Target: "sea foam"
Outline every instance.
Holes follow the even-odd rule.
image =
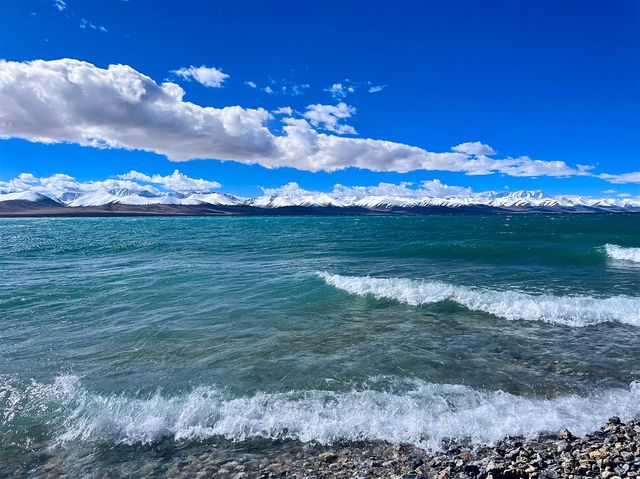
[[[519,320],[542,321],[572,326],[586,326],[604,322],[617,322],[640,327],[640,297],[619,296],[604,298],[596,298],[588,296],[557,296],[546,294],[534,295],[516,291],[499,291],[461,286],[435,281],[414,280],[402,278],[374,278],[367,276],[346,276],[321,272],[317,275],[328,284],[338,289],[361,296],[370,296],[380,299],[391,299],[414,306],[447,301],[452,301],[469,309],[488,313],[509,320]]]
[[[311,390],[274,393],[263,392],[236,398],[215,387],[202,386],[188,393],[171,396],[155,395],[136,398],[119,395],[102,395],[89,393],[77,376],[60,376],[53,384],[39,385],[32,383],[19,400],[10,403],[10,421],[22,413],[16,408],[27,407],[29,415],[41,414],[46,418],[51,417],[51,408],[64,417],[58,424],[57,445],[76,444],[80,441],[120,444],[149,444],[165,438],[183,441],[220,437],[235,440],[258,438],[289,438],[307,442],[331,443],[344,440],[384,440],[394,443],[409,442],[425,448],[438,448],[444,438],[469,439],[476,443],[493,443],[507,436],[533,437],[542,432],[556,432],[566,427],[576,434],[584,434],[601,426],[610,415],[618,415],[625,422],[640,413],[640,383],[634,382],[628,388],[610,389],[550,398],[528,398],[501,391],[485,391],[458,385],[428,383],[422,380],[391,377],[373,378],[346,391]]]
[[[630,261],[636,263],[640,263],[640,248],[635,247],[622,247],[617,245],[611,244],[607,244],[603,246],[606,253],[609,257],[617,260]]]

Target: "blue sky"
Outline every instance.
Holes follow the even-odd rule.
[[[640,171],[640,5],[634,1],[495,1],[347,2],[157,1],[5,0],[0,11],[0,58],[17,63],[6,78],[18,84],[27,61],[69,59],[87,62],[98,72],[114,64],[125,65],[156,83],[173,82],[185,91],[180,101],[217,109],[240,105],[240,122],[248,110],[263,109],[265,116],[257,120],[273,137],[257,139],[253,131],[212,146],[203,144],[190,151],[211,158],[176,162],[167,159],[167,147],[161,146],[163,126],[147,132],[148,121],[122,126],[128,131],[105,132],[98,112],[113,104],[108,97],[74,95],[54,104],[72,110],[70,130],[46,129],[51,122],[40,109],[26,120],[19,113],[30,107],[35,84],[10,85],[5,93],[19,105],[0,113],[3,123],[25,124],[0,133],[0,180],[8,180],[25,171],[41,177],[63,172],[83,181],[109,178],[132,170],[164,176],[178,169],[189,176],[221,182],[223,191],[246,195],[257,194],[260,187],[277,187],[294,180],[306,189],[329,190],[334,184],[357,185],[438,179],[449,185],[471,186],[474,190],[542,189],[550,193],[611,194],[640,194],[637,176],[616,176]],[[278,142],[289,115],[273,113],[279,107],[292,107],[292,119],[306,122],[309,130],[333,137],[384,140],[430,152],[450,154],[453,146],[477,141],[494,149],[484,157],[495,160],[525,157],[531,160],[564,162],[570,172],[550,177],[546,166],[526,163],[480,171],[468,165],[480,155],[412,161],[411,167],[398,167],[394,155],[409,155],[408,151],[388,152],[373,164],[365,158],[350,167],[348,151],[325,167],[322,159],[305,160],[287,143],[286,159],[265,143]],[[185,68],[208,66],[209,85],[198,82]],[[184,126],[184,144],[195,142],[193,129]],[[87,128],[92,132],[101,148],[87,146]],[[248,137],[265,147],[237,145]],[[259,164],[245,164],[243,152],[248,151]],[[140,130],[143,138],[130,139],[130,130]],[[49,88],[45,75],[37,87]],[[135,110],[127,111],[127,119],[138,117]],[[52,84],[46,95],[59,95]],[[229,75],[220,81],[216,71]]]

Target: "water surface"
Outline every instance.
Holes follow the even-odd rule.
[[[253,451],[277,447],[286,438],[306,443],[377,439],[436,447],[443,437],[465,437],[489,443],[509,434],[533,435],[566,427],[585,432],[615,414],[628,418],[640,413],[640,278],[640,215],[513,216],[157,218],[0,219],[0,474],[37,475],[48,461],[61,461],[69,474],[125,463],[133,475],[149,457],[162,466],[196,449],[248,447]]]

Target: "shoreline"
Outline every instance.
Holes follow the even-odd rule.
[[[452,479],[458,478],[507,479],[544,479],[590,477],[609,479],[640,477],[640,417],[623,424],[618,417],[611,417],[605,426],[583,437],[576,437],[566,429],[557,434],[542,434],[533,439],[507,438],[493,445],[476,445],[455,441],[445,444],[437,451],[428,451],[409,444],[398,445],[385,442],[362,442],[327,445],[297,443],[293,448],[287,448],[285,444],[276,444],[268,453],[222,454],[215,448],[191,455],[168,468],[145,464],[138,471],[139,476],[175,478],[192,478],[269,479],[284,478],[307,479],[334,478]]]
[[[289,439],[285,440],[255,439],[244,441],[178,441],[167,439],[147,446],[121,445],[88,450],[74,446],[70,449],[34,452],[31,460],[24,456],[18,469],[0,468],[0,475],[7,473],[6,477],[40,479],[87,477],[127,478],[200,479],[212,478],[231,479],[354,479],[377,478],[404,479],[548,479],[594,477],[606,479],[640,478],[640,415],[625,423],[615,416],[599,429],[578,438],[565,429],[556,434],[543,433],[532,439],[508,437],[492,445],[475,444],[462,440],[443,441],[439,450],[427,450],[412,444],[395,444],[383,441],[338,442],[326,445]],[[93,460],[102,457],[102,464],[96,464]]]

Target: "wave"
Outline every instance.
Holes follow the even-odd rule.
[[[448,301],[452,301],[469,309],[488,313],[509,320],[518,320],[541,321],[579,327],[605,322],[617,322],[640,327],[640,297],[617,296],[608,298],[595,298],[587,296],[556,296],[545,294],[535,295],[514,291],[498,291],[454,285],[444,282],[416,280],[400,278],[372,278],[368,276],[348,276],[319,272],[318,276],[331,286],[359,296],[372,296],[379,299],[391,299],[414,306]]]
[[[640,248],[628,247],[622,247],[617,245],[611,244],[604,245],[604,249],[607,255],[611,258],[618,260],[630,261],[636,263],[640,263]]]
[[[585,395],[572,395],[543,399],[518,396],[506,392],[478,390],[459,385],[435,384],[416,379],[410,380],[388,377],[374,378],[346,392],[315,390],[265,393],[233,398],[222,390],[204,386],[186,394],[166,397],[159,394],[144,398],[91,394],[84,388],[77,376],[60,376],[50,385],[33,383],[16,399],[15,387],[4,415],[10,421],[25,413],[50,417],[52,410],[64,413],[55,443],[59,445],[83,441],[133,445],[151,443],[167,438],[182,441],[220,437],[233,440],[244,440],[253,438],[290,439],[328,444],[338,441],[381,440],[397,443],[408,442],[427,448],[438,448],[445,438],[468,439],[476,443],[493,443],[508,436],[534,437],[538,434],[568,428],[576,434],[584,434],[598,428],[610,415],[617,415],[626,421],[640,413],[640,383],[634,382],[627,388],[601,390]]]

